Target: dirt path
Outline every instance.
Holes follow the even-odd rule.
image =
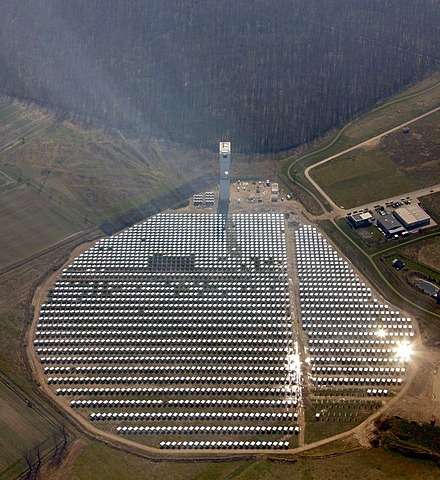
[[[305,443],[305,431],[306,425],[305,414],[305,410],[302,391],[304,387],[304,383],[307,376],[304,370],[306,355],[304,338],[304,333],[302,329],[302,324],[300,304],[299,293],[299,281],[297,273],[297,268],[295,250],[295,238],[294,233],[288,226],[286,229],[286,247],[290,261],[288,263],[289,289],[291,305],[292,321],[292,330],[294,345],[296,344],[301,364],[298,381],[297,404],[298,402],[298,425],[300,429],[298,440],[298,445],[302,447]]]

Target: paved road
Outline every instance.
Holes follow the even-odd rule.
[[[330,161],[354,150],[363,146],[376,142],[386,135],[402,129],[407,126],[440,110],[440,107],[438,107],[409,121],[403,123],[376,136],[326,158],[306,168],[305,172],[305,176],[314,187],[331,206],[336,214],[341,215],[345,214],[345,208],[337,205],[334,202],[327,194],[313,179],[310,174],[310,171],[314,168]],[[431,186],[428,190],[433,189]],[[380,202],[373,202],[376,204]]]
[[[376,201],[350,209],[351,213],[357,210],[368,209],[372,210],[377,205],[384,205],[389,202],[394,202],[399,201],[403,198],[409,197],[411,201],[430,194],[440,192],[440,183],[432,186],[421,189],[403,194],[398,195],[377,201]]]

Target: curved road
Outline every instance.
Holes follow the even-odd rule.
[[[327,212],[320,200],[308,189],[301,185],[302,188],[315,198],[325,213],[321,215],[314,216],[312,220],[329,220],[347,241],[367,258],[375,272],[393,293],[417,309],[436,317],[440,318],[440,314],[431,311],[424,308],[408,299],[392,286],[375,263],[372,258],[381,251],[369,256],[361,247],[340,228],[335,219],[346,214],[346,210],[342,207],[337,205],[313,179],[310,174],[310,171],[317,166],[324,164],[344,154],[363,146],[379,140],[384,136],[403,128],[440,110],[440,106],[429,111],[373,137],[340,152],[330,156],[306,168],[305,172],[305,176],[314,187],[333,208],[332,212]],[[440,192],[440,184],[436,184],[413,192],[406,192],[412,197],[416,198],[433,193]],[[330,144],[320,150],[311,153],[300,158],[303,159],[310,155],[323,151],[332,146],[342,133],[351,123],[344,127]],[[353,208],[354,210],[368,206],[385,203],[393,198],[378,200],[368,204]],[[298,158],[289,166],[288,173],[289,178],[294,182],[290,174],[290,168],[300,159]],[[439,83],[427,90],[439,87]],[[400,196],[394,196],[395,199]],[[417,94],[425,93],[425,91]]]
[[[306,178],[313,186],[332,207],[334,209],[335,213],[340,215],[344,213],[345,209],[343,207],[336,205],[332,199],[327,194],[313,179],[310,174],[310,171],[316,167],[324,164],[347,153],[377,141],[389,134],[399,130],[407,126],[440,110],[440,107],[437,107],[424,114],[420,115],[409,121],[405,122],[382,133],[338,153],[330,156],[306,168],[304,173]],[[434,187],[439,189],[435,191],[440,191],[440,185],[438,185]],[[434,188],[431,186],[430,188],[422,190],[429,190]]]

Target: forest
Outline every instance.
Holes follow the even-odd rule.
[[[199,147],[215,148],[220,139],[229,139],[236,151],[251,153],[278,151],[305,143],[358,115],[399,90],[438,69],[440,57],[440,3],[436,0],[164,0],[19,0],[2,0],[0,20],[0,93],[34,101],[40,105],[53,107],[63,115],[78,116],[136,135],[153,135]]]

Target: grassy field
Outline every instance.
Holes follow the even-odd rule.
[[[420,447],[427,449],[433,453],[440,454],[440,429],[427,424],[419,424],[416,422],[409,422],[405,420],[394,417],[385,419],[381,424],[381,429],[384,433],[385,438],[389,435],[391,441],[396,440],[397,439],[401,444],[405,444],[409,446]]]
[[[55,426],[37,412],[34,408],[30,408],[26,402],[18,396],[2,382],[0,383],[0,477],[5,478],[10,475],[12,479],[18,474],[22,472],[26,465],[24,458],[25,452],[29,451],[36,447],[41,445],[42,454],[53,448],[54,444],[53,436],[57,431],[57,427]]]
[[[33,389],[26,366],[25,361],[23,334],[30,321],[31,310],[30,303],[35,288],[52,269],[60,268],[67,257],[68,253],[81,239],[73,238],[69,242],[60,245],[9,271],[0,274],[1,295],[0,300],[0,370],[2,374],[21,393],[19,397],[7,390],[3,392],[4,384],[0,383],[1,402],[0,407],[0,454],[2,469],[7,468],[7,472],[0,473],[0,478],[15,478],[23,469],[22,456],[23,450],[43,442],[42,451],[53,448],[53,439],[50,434],[51,424],[38,415],[36,411],[45,411],[45,417],[51,418],[57,424],[63,421],[55,410],[40,398]],[[29,399],[34,406],[31,410],[21,398]],[[83,241],[94,236],[91,232]]]
[[[10,189],[0,191],[0,222],[2,233],[0,240],[0,270],[31,256],[69,236],[83,230],[86,226],[80,218],[55,202],[51,201],[34,190],[24,185]]]
[[[438,167],[440,160],[440,146],[438,139],[440,132],[440,111],[417,122],[412,125],[409,133],[405,134],[400,131],[395,132],[382,138],[376,145],[357,149],[349,153],[317,167],[311,171],[314,178],[326,191],[337,204],[348,208],[426,187],[440,182],[440,171]]]
[[[280,174],[286,183],[291,183],[288,177],[288,171],[298,185],[303,185],[320,198],[320,195],[303,175],[303,171],[309,166],[383,132],[426,112],[440,105],[440,73],[436,73],[423,81],[409,88],[400,94],[391,98],[384,104],[366,113],[336,132],[331,132],[325,139],[320,139],[314,144],[299,152],[286,156],[282,164]],[[321,197],[321,202],[326,203]]]
[[[237,470],[246,466],[247,461],[220,462],[216,463],[206,462],[163,462],[154,462],[112,449],[94,442],[83,449],[77,458],[71,470],[71,479],[101,478],[111,479],[130,478],[144,478],[148,475],[148,479],[166,479],[170,478],[177,479],[186,478],[197,479],[226,478]]]
[[[440,183],[440,169],[438,168],[440,163],[440,111],[437,112],[414,123],[410,127],[409,133],[405,134],[399,131],[393,133],[384,137],[378,149],[386,153],[405,176],[410,179],[412,184],[417,188],[421,188],[435,184]]]
[[[332,399],[332,397],[312,400],[306,409],[306,443],[311,443],[337,434],[349,430],[366,419],[375,412],[376,409],[380,407],[380,402],[365,400],[346,400],[340,401],[341,397]],[[321,413],[320,421],[316,421],[315,416],[317,412]]]
[[[168,188],[175,177],[165,166],[163,170],[156,169],[149,159],[122,147],[123,139],[117,140],[106,136],[97,131],[89,132],[65,122],[34,141],[0,157],[4,170],[15,177],[29,183],[39,191],[68,207],[84,218],[99,224],[115,215],[135,206]]]
[[[284,457],[271,456],[264,458],[192,462],[178,461],[155,462],[128,454],[97,443],[87,442],[82,443],[66,462],[66,467],[62,472],[63,478],[73,480],[134,478],[165,479],[171,478],[176,479],[212,480],[219,479],[258,480],[288,479],[297,480],[325,480],[331,478],[350,480],[362,476],[365,480],[396,479],[400,478],[433,480],[438,478],[438,467],[432,463],[406,458],[381,448],[352,451],[354,445],[340,442],[314,452],[306,452],[300,456]],[[60,478],[55,471],[53,475],[45,474],[45,479],[52,480]]]
[[[421,202],[423,206],[434,219],[440,224],[440,192],[425,196],[421,198]]]
[[[379,231],[376,226],[371,226],[356,230],[355,232],[362,240],[367,246],[374,246],[385,243],[385,238]]]
[[[349,208],[390,196],[397,195],[413,189],[413,185],[410,179],[405,176],[384,152],[359,149],[319,166],[312,170],[313,177],[325,190],[337,205]]]
[[[375,136],[400,124],[410,120],[440,105],[440,72],[437,72],[423,81],[416,84],[397,95],[392,97],[382,105],[367,112],[345,126],[342,134],[332,147],[332,151],[328,152],[316,153],[321,159]],[[332,141],[332,136],[321,145],[317,145],[314,150],[321,148]],[[316,158],[308,164],[316,163]]]
[[[425,265],[411,261],[411,259],[399,254],[399,251],[390,251],[385,254],[375,257],[376,264],[382,271],[391,285],[401,293],[405,299],[413,302],[425,309],[438,315],[440,314],[440,306],[436,304],[434,300],[427,295],[419,291],[409,284],[405,276],[409,270],[433,277],[438,279],[438,274],[434,272]],[[421,313],[413,308],[404,301],[401,300],[394,303],[404,308],[409,312],[416,316],[422,335],[423,340],[426,346],[433,346],[437,348],[440,346],[439,340],[440,336],[440,322],[438,317],[431,316],[425,312]],[[405,268],[399,271],[392,267],[392,261],[396,258],[400,259],[406,264]]]
[[[384,265],[387,265],[389,272],[398,278],[408,289],[413,290],[414,288],[410,287],[406,277],[409,272],[421,273],[424,278],[432,278],[434,282],[440,283],[440,272],[435,270],[424,264],[402,253],[398,250],[385,255],[382,257]],[[434,311],[440,312],[440,308],[435,303],[432,299],[428,300],[428,296],[424,294],[418,294],[423,298],[425,302],[430,302],[427,304],[432,304],[430,308]],[[392,267],[392,262],[396,257],[405,263],[405,267],[400,270],[397,270]]]
[[[440,273],[440,243],[439,238],[431,238],[433,239],[428,239],[413,245],[409,245],[399,250],[406,256],[416,261],[426,265]]]
[[[56,201],[84,219],[99,225],[140,207],[192,180],[216,171],[216,154],[212,151],[196,150],[159,139],[133,138],[120,132],[109,132],[97,127],[84,126],[66,120],[60,121],[52,114],[29,104],[0,97],[0,169],[18,182],[27,184],[43,195]],[[247,158],[240,162],[242,172],[246,168]],[[258,161],[258,171],[265,162]]]
[[[440,105],[440,72],[437,72],[424,80],[410,87],[406,90],[397,95],[392,97],[383,105],[371,110],[352,123],[345,129],[344,134],[347,140],[353,145],[369,138],[420,115],[427,111]]]
[[[60,268],[67,258],[70,250],[79,243],[88,239],[96,238],[96,232],[80,238],[76,237],[63,244],[58,245],[52,250],[48,250],[37,257],[7,272],[0,274],[1,293],[0,298],[0,371],[13,381],[29,395],[34,395],[33,390],[25,364],[23,348],[23,334],[29,324],[32,313],[31,301],[34,290],[52,270]]]
[[[0,97],[0,152],[9,150],[39,136],[54,123],[54,115],[39,108],[32,104],[27,104],[6,98]]]

